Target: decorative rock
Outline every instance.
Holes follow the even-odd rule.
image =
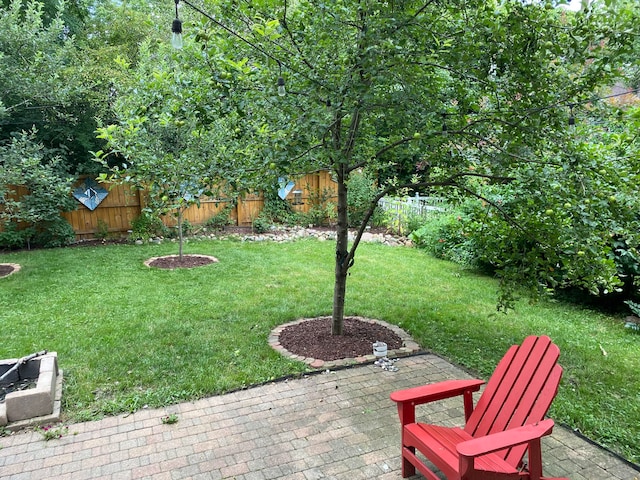
[[[312,228],[294,227],[285,227],[280,229],[272,229],[269,233],[255,234],[251,234],[238,237],[241,241],[252,242],[272,241],[280,243],[284,242],[293,241],[305,238],[314,238],[320,241],[336,240],[336,231],[316,230]],[[410,240],[405,237],[382,233],[372,233],[370,230],[363,233],[361,240],[366,243],[379,243],[390,246],[396,246],[411,245]],[[349,241],[353,241],[356,235],[356,231],[349,231],[348,237]],[[221,238],[230,237],[223,234],[218,235],[212,234],[208,238]]]

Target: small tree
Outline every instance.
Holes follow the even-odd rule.
[[[213,195],[227,186],[222,175],[224,164],[217,163],[212,159],[225,159],[223,142],[226,132],[223,128],[202,129],[200,116],[213,114],[202,98],[208,92],[192,88],[191,78],[174,70],[174,64],[170,54],[152,51],[147,45],[141,48],[141,61],[133,72],[133,80],[119,86],[121,93],[113,106],[119,122],[98,128],[98,137],[106,141],[107,151],[96,152],[96,158],[111,171],[100,175],[102,181],[128,183],[148,193],[148,208],[157,214],[174,213],[177,219],[180,259],[183,251],[183,213],[191,205],[198,204],[202,195]]]
[[[71,195],[73,179],[62,172],[60,157],[50,155],[45,148],[35,140],[35,132],[22,132],[8,143],[0,146],[0,219],[17,230],[19,225],[26,225],[26,231],[30,233],[21,239],[28,243],[35,238],[37,244],[48,247],[65,245],[75,238],[74,229],[60,216],[60,212],[73,210],[76,205]],[[16,185],[26,189],[26,193],[21,195],[15,190]]]

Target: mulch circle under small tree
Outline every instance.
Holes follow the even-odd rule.
[[[327,361],[349,358],[353,358],[372,354],[372,344],[378,341],[386,343],[389,350],[400,349],[403,345],[403,340],[395,332],[381,324],[369,321],[360,320],[354,317],[345,317],[342,336],[335,336],[331,334],[331,317],[320,317],[289,325],[283,329],[279,336],[279,343],[292,354]]]
[[[218,259],[212,256],[204,255],[188,254],[190,255],[182,255],[182,259],[179,255],[171,255],[151,258],[144,262],[146,266],[156,268],[165,269],[192,268],[209,265],[218,262]]]
[[[7,263],[0,263],[0,278],[9,276],[10,275],[17,272],[22,268],[19,264]]]

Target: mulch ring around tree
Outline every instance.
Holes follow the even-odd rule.
[[[172,255],[157,257],[153,257],[144,262],[146,266],[154,268],[167,269],[171,270],[181,268],[193,268],[207,265],[218,262],[218,259],[212,256],[192,254],[184,254],[181,259],[179,255]]]
[[[8,263],[0,263],[0,278],[9,276],[10,275],[14,273],[17,273],[21,268],[22,267],[18,264]]]
[[[316,317],[318,318],[302,319],[275,328],[271,333],[269,343],[273,348],[282,354],[291,358],[303,361],[313,368],[324,368],[355,363],[367,363],[377,359],[373,354],[373,343],[378,342],[387,343],[388,357],[394,357],[413,354],[420,351],[420,346],[405,332],[399,327],[382,321],[359,317],[345,317],[343,335],[335,336],[331,334],[331,317]]]

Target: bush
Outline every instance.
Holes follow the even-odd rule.
[[[130,236],[130,240],[139,240],[148,241],[150,238],[160,236],[165,236],[169,231],[158,216],[144,210],[137,218],[131,222],[132,230]]]
[[[35,234],[32,242],[37,246],[45,248],[52,248],[66,246],[72,243],[75,239],[75,233],[71,225],[63,218],[59,216],[59,218],[52,220],[38,223]]]
[[[464,229],[464,223],[462,217],[459,213],[453,213],[434,216],[424,225],[409,235],[414,245],[420,248],[424,248],[436,257],[452,261],[465,265],[477,264],[477,253],[475,247],[475,243]]]
[[[98,219],[97,224],[97,228],[95,234],[96,238],[103,240],[107,239],[109,236],[109,227],[107,223],[102,219]]]
[[[272,222],[265,215],[261,214],[253,220],[252,224],[252,228],[255,233],[265,233],[269,231],[272,225]]]
[[[337,215],[335,202],[330,201],[332,194],[331,190],[326,189],[316,192],[307,185],[308,197],[310,208],[308,212],[300,215],[300,222],[305,225],[321,226],[329,224],[334,221]]]
[[[301,216],[293,210],[289,202],[281,199],[278,195],[276,190],[264,193],[264,205],[261,211],[260,216],[267,220],[271,224],[297,225],[301,220]]]
[[[377,192],[374,181],[365,174],[354,174],[349,178],[348,185],[348,221],[350,227],[355,227],[361,225],[365,215],[370,208],[373,200]],[[377,206],[369,222],[372,226],[378,226],[384,224],[384,212]]]
[[[0,233],[0,249],[7,249],[11,250],[13,249],[28,248],[35,233],[35,228],[31,227],[20,230],[18,230],[16,222],[5,222]]]
[[[409,215],[406,221],[406,230],[409,234],[418,230],[433,221],[440,215],[439,213],[433,214],[425,214],[421,215],[413,213]]]
[[[188,219],[183,219],[182,222],[182,232],[183,236],[187,236],[192,234],[194,230],[194,227]],[[176,225],[175,230],[176,234],[179,234],[178,229],[178,225]]]
[[[205,222],[205,226],[212,228],[216,230],[222,230],[225,226],[230,225],[234,223],[231,217],[231,213],[233,209],[233,203],[228,203],[224,208],[215,214],[211,217]]]

